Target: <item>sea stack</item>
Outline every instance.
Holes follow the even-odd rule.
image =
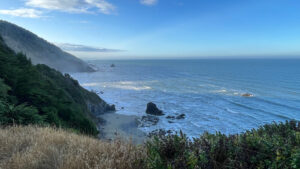
[[[160,116],[164,115],[163,111],[158,109],[156,105],[154,103],[150,102],[147,104],[147,106],[146,113],[151,115]]]
[[[253,97],[253,94],[247,93],[242,94],[243,97]]]

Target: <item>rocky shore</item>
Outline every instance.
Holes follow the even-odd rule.
[[[107,113],[97,116],[101,119],[103,119],[101,122],[100,120],[98,124],[100,132],[99,138],[106,140],[124,139],[128,141],[130,141],[135,144],[143,144],[146,139],[146,133],[138,129],[140,123],[137,116],[131,116],[123,115],[115,113],[111,112],[113,113]]]
[[[173,123],[177,120],[181,120],[185,118],[185,114],[178,114],[170,115],[166,116],[163,111],[158,108],[155,103],[149,102],[146,108],[145,113],[142,117],[134,116],[123,115],[113,112],[113,111],[105,113],[100,113],[97,117],[98,121],[98,125],[100,133],[99,136],[101,139],[108,140],[123,139],[132,141],[135,144],[139,144],[143,143],[146,139],[155,135],[164,135],[174,133],[174,132],[169,130],[167,131],[163,129],[158,129],[153,131],[149,133],[145,133],[138,127],[150,127],[155,125],[159,122],[160,118],[167,118],[169,123]]]

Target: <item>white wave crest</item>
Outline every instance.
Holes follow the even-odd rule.
[[[119,82],[111,82],[93,83],[85,83],[81,84],[82,86],[87,87],[95,87],[97,86],[107,88],[113,88],[129,90],[133,90],[137,91],[144,90],[151,90],[152,88],[150,86],[144,85],[144,82],[134,81],[121,81]]]

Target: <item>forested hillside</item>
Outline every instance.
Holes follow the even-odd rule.
[[[65,128],[71,128],[84,133],[94,135],[98,133],[95,123],[88,117],[90,115],[115,109],[113,107],[108,105],[94,93],[87,91],[80,86],[77,81],[72,79],[68,74],[63,75],[59,72],[44,65],[32,65],[31,61],[27,59],[25,55],[16,53],[6,46],[2,38],[0,38],[0,121],[1,125],[22,124],[43,124],[59,126]]]

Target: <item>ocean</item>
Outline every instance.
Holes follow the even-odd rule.
[[[294,59],[201,59],[197,60],[121,60],[89,61],[100,69],[96,72],[92,73],[75,73],[71,76],[78,80],[81,85],[87,89],[95,91],[106,101],[110,104],[115,104],[117,109],[117,113],[125,115],[135,115],[141,118],[145,113],[147,102],[154,102],[166,115],[160,117],[158,124],[153,126],[139,128],[146,133],[158,129],[173,130],[177,131],[181,130],[190,137],[195,137],[206,131],[214,133],[219,131],[226,134],[233,134],[243,132],[249,129],[256,128],[266,123],[281,122],[294,119],[300,121],[300,60]],[[186,115],[185,119],[171,120],[165,117],[169,115],[182,114]],[[242,95],[248,93],[254,96],[251,97],[243,97]],[[116,67],[111,67],[112,63]]]

